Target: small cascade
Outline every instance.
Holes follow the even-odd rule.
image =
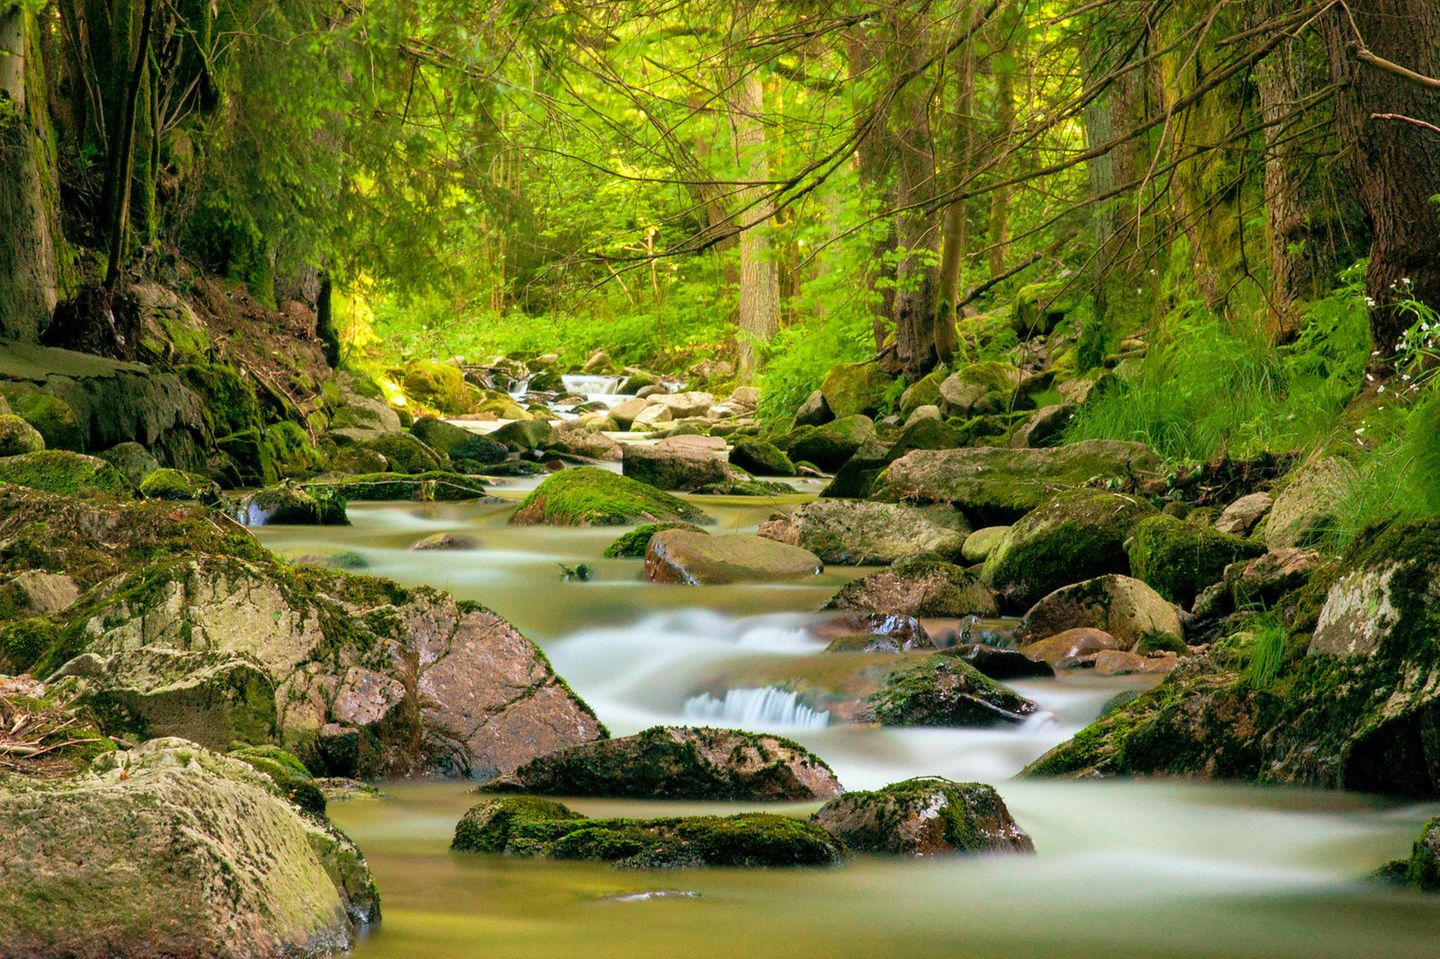
[[[564,375],[562,381],[567,392],[582,394],[589,397],[612,396],[618,395],[625,378],[617,376],[581,375]]]
[[[777,687],[772,687],[734,689],[728,690],[722,700],[706,693],[689,699],[684,706],[685,716],[690,719],[715,720],[740,728],[813,730],[828,727],[830,712],[813,709],[803,704],[797,693]]]

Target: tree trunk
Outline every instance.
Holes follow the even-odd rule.
[[[106,181],[113,184],[109,228],[109,260],[104,286],[107,291],[113,291],[118,281],[120,269],[125,256],[131,205],[131,182],[135,167],[135,144],[141,95],[147,85],[150,37],[154,19],[156,0],[145,0],[133,69],[124,99],[120,125],[111,137],[113,147]]]
[[[935,336],[939,292],[938,247],[940,236],[939,214],[924,207],[936,196],[934,145],[929,114],[930,87],[921,79],[910,82],[896,97],[891,118],[897,149],[896,226],[897,248],[901,255],[896,267],[894,311],[896,346],[890,366],[914,382],[934,368],[938,359]],[[927,44],[916,35],[914,23],[897,23],[896,38],[908,38],[901,66],[914,67],[921,61]]]
[[[964,199],[950,201],[945,210],[944,232],[939,281],[939,299],[935,317],[935,344],[937,357],[943,362],[950,362],[958,348],[956,305],[964,263],[969,252],[968,205]],[[954,159],[949,187],[959,187],[973,168],[975,145],[974,105],[976,65],[972,44],[964,44],[954,56],[955,104],[951,126],[954,137]]]
[[[893,205],[893,179],[894,145],[884,124],[862,130],[856,148],[857,173],[863,199],[882,207]],[[848,38],[847,48],[849,79],[852,85],[858,85],[880,66],[879,42],[873,34],[875,27],[868,25],[857,28],[857,32]],[[887,217],[881,224],[883,231],[875,242],[870,259],[870,269],[864,280],[867,289],[873,289],[878,279],[885,275],[884,265],[895,250],[896,243],[892,224]],[[872,323],[876,352],[884,351],[888,334],[885,318],[894,317],[895,290],[888,285],[880,290],[881,310]],[[863,122],[863,115],[857,111],[857,117]]]
[[[991,277],[1003,275],[1007,268],[1008,249],[1011,237],[1011,219],[1014,186],[1006,184],[992,192],[989,216],[989,247],[988,260]],[[1017,117],[1014,87],[1015,73],[1025,51],[1017,46],[1012,57],[1015,69],[1011,69],[1009,64],[995,72],[996,122],[998,141],[1003,149],[1008,149],[1014,141]],[[992,26],[997,37],[996,47],[1008,51],[1015,33],[1016,17],[1021,15],[1017,10],[1008,12]],[[1005,176],[1013,175],[1020,160],[1017,155],[1005,166]]]
[[[1334,80],[1341,86],[1334,110],[1350,179],[1374,231],[1366,289],[1375,302],[1371,322],[1374,345],[1387,359],[1413,318],[1395,307],[1397,301],[1414,299],[1440,310],[1440,208],[1434,200],[1440,193],[1440,134],[1419,124],[1440,125],[1440,91],[1382,65],[1360,59],[1362,51],[1430,78],[1440,78],[1440,7],[1431,0],[1351,0],[1349,5],[1359,37],[1343,7],[1326,16],[1323,27]]]
[[[34,341],[48,323],[57,302],[60,245],[55,148],[50,130],[44,72],[35,15],[14,4],[0,14],[0,224],[5,224],[0,231],[0,337]]]
[[[770,222],[774,205],[765,195],[769,189],[762,185],[750,187],[740,192],[737,221],[744,228],[740,238],[739,334],[739,377],[742,384],[750,383],[758,366],[758,351],[774,337],[779,325],[779,291],[777,269],[771,254]],[[769,179],[769,153],[762,119],[764,104],[763,84],[758,73],[751,70],[732,85],[730,111],[737,165],[747,180],[759,184]]]

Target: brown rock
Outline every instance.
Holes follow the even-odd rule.
[[[1183,631],[1177,608],[1144,583],[1126,576],[1108,575],[1059,589],[1043,598],[1029,610],[1017,630],[1016,640],[1022,647],[1072,629],[1086,627],[1108,633],[1120,643],[1119,648],[1130,649],[1143,638],[1160,635],[1183,639]]]
[[[818,557],[808,551],[757,536],[740,534],[713,536],[681,529],[663,530],[652,537],[647,548],[645,570],[647,578],[653,582],[692,585],[711,585],[748,582],[772,582],[808,578],[824,570]]]
[[[825,608],[900,614],[918,617],[959,618],[972,615],[988,617],[998,614],[994,595],[976,576],[961,568],[947,563],[923,560],[901,562],[890,568],[850,582],[828,601]]]
[[[1034,853],[1033,841],[1011,816],[1004,802],[991,786],[973,783],[961,784],[939,779],[914,779],[871,792],[852,792],[828,802],[815,816],[814,821],[840,839],[853,851],[915,857],[984,853]]]
[[[1129,647],[1105,631],[1089,628],[1078,628],[1065,631],[1043,640],[1022,646],[1020,651],[1031,659],[1045,663],[1057,670],[1087,667],[1093,665],[1099,652],[1125,649]]]
[[[1115,650],[1103,650],[1095,654],[1093,664],[1095,671],[1098,675],[1113,676],[1138,675],[1167,675],[1179,667],[1179,657],[1174,654],[1165,654],[1149,657],[1130,652]]]

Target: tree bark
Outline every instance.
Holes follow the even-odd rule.
[[[1362,49],[1426,77],[1440,77],[1440,7],[1431,0],[1351,0],[1347,7],[1354,17],[1353,25],[1344,7],[1331,11],[1322,23],[1333,77],[1340,88],[1335,107],[1338,133],[1345,151],[1347,171],[1374,233],[1366,289],[1376,304],[1370,317],[1374,345],[1388,359],[1412,319],[1395,304],[1412,298],[1440,310],[1440,208],[1434,200],[1440,193],[1440,134],[1419,124],[1440,124],[1440,90],[1359,58]]]
[[[137,113],[148,70],[150,37],[155,13],[155,0],[145,0],[135,58],[135,62],[124,102],[121,124],[112,140],[114,148],[109,164],[109,181],[115,184],[109,234],[109,260],[103,288],[114,292],[125,253],[130,213]]]
[[[739,377],[742,384],[750,383],[759,365],[759,349],[774,337],[779,325],[779,290],[777,268],[771,254],[770,221],[773,215],[773,203],[765,196],[767,189],[763,184],[740,191],[738,221],[744,229],[740,238],[739,335]],[[758,185],[769,179],[769,153],[763,121],[764,93],[760,75],[752,69],[734,82],[731,92],[730,114],[737,164],[748,181]]]
[[[956,306],[964,263],[969,251],[969,210],[967,200],[952,200],[945,209],[944,232],[939,281],[939,300],[935,318],[935,349],[939,361],[950,362],[958,348],[958,340]],[[954,66],[955,97],[951,128],[954,140],[954,159],[950,181],[952,187],[959,185],[972,170],[975,150],[975,119],[974,115],[976,67],[973,45],[965,44],[957,50],[953,58]]]
[[[0,337],[34,342],[48,323],[56,305],[61,241],[56,196],[58,188],[55,149],[50,130],[45,84],[35,16],[16,4],[0,13],[0,223],[5,225],[0,231]]]

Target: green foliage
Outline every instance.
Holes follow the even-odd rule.
[[[1253,689],[1268,689],[1275,683],[1284,664],[1286,644],[1289,636],[1288,631],[1277,617],[1266,616],[1259,619],[1250,632],[1250,641],[1245,653],[1244,680]]]
[[[1292,451],[1318,445],[1333,432],[1340,412],[1360,388],[1369,354],[1368,320],[1362,284],[1354,281],[1310,307],[1302,334],[1293,346],[1271,347],[1261,332],[1262,317],[1254,317],[1251,327],[1238,329],[1193,303],[1172,315],[1137,374],[1083,407],[1067,432],[1070,440],[1098,438],[1132,440],[1147,443],[1170,462],[1205,461],[1223,453],[1242,458],[1265,450]]]

